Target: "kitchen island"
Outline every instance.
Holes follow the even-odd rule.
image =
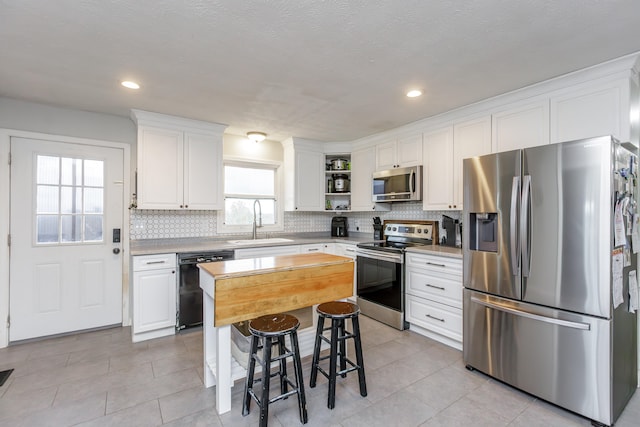
[[[203,290],[204,330],[203,354],[205,387],[216,385],[216,407],[219,415],[231,410],[231,389],[234,381],[246,375],[245,367],[239,365],[231,355],[231,324],[268,314],[288,311],[315,305],[325,302],[350,297],[353,293],[353,259],[322,253],[301,254],[245,259],[200,264],[200,286]],[[300,338],[301,357],[312,353],[314,327],[306,332],[310,339]]]

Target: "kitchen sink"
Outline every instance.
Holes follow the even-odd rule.
[[[233,240],[229,240],[228,243],[240,245],[264,244],[267,243],[279,243],[292,242],[292,239],[282,238],[264,238],[260,239],[255,239]]]

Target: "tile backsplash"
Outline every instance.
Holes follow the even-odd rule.
[[[421,202],[394,203],[390,212],[346,212],[342,213],[330,212],[285,212],[284,218],[285,230],[281,233],[329,232],[332,216],[343,215],[348,218],[349,230],[373,234],[373,216],[379,216],[383,221],[388,219],[409,220],[435,220],[440,222],[440,235],[444,235],[441,225],[443,214],[458,219],[462,216],[460,211],[423,211]],[[132,210],[130,217],[130,240],[169,238],[216,237],[223,234],[217,232],[217,211],[178,211],[156,210]]]

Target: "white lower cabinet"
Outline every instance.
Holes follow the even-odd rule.
[[[354,261],[354,270],[353,293],[351,299],[355,301],[357,294],[357,266],[356,262],[357,258],[356,253],[356,243],[335,243],[335,254],[341,256],[352,258]]]
[[[462,259],[443,256],[408,252],[406,256],[406,319],[410,324],[411,330],[458,349],[462,349]]]
[[[176,273],[176,253],[138,256],[133,256],[133,309],[132,338],[134,342],[175,334],[177,290]]]

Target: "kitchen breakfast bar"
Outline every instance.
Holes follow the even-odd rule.
[[[231,324],[269,314],[289,311],[349,297],[353,295],[354,262],[351,258],[321,253],[301,254],[255,258],[200,264],[200,286],[203,290],[204,330],[203,358],[205,387],[216,386],[216,407],[219,414],[229,412],[231,408],[231,390],[234,381],[246,375],[245,367],[240,365],[231,355]],[[314,328],[308,328],[308,339],[300,338],[301,357],[312,354]]]

